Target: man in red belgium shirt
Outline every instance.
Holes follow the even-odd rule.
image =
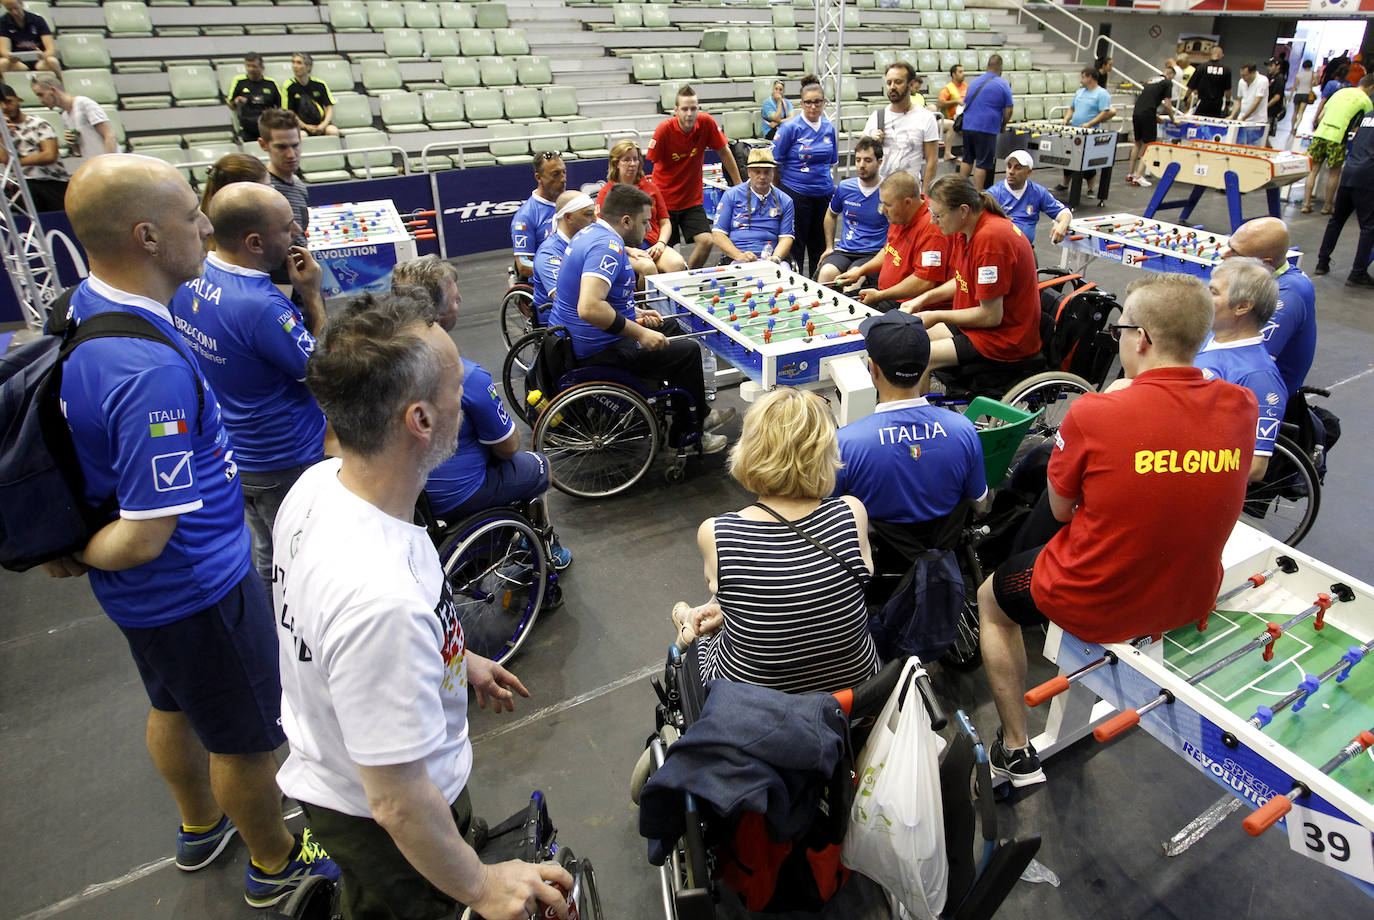
[[[658,125],[646,152],[647,159],[654,164],[652,179],[667,201],[674,242],[692,242],[694,246],[687,263],[689,268],[701,268],[706,262],[712,249],[712,224],[703,207],[703,167],[706,149],[716,151],[732,186],[742,182],[737,164],[728,146],[729,141],[711,116],[701,111],[694,89],[686,83],[677,92],[673,117]]]
[[[1045,781],[1026,728],[1024,626],[1053,622],[1078,639],[1096,643],[1121,642],[1195,623],[1213,607],[1222,577],[1221,552],[1241,512],[1252,458],[1258,407],[1253,391],[1206,377],[1191,363],[1211,328],[1212,312],[1208,289],[1196,278],[1182,274],[1149,275],[1130,284],[1120,322],[1111,327],[1127,379],[1104,394],[1087,394],[1072,403],[1058,432],[1049,458],[1047,491],[1017,540],[1030,548],[1013,554],[981,586],[978,596],[983,658],[1001,727],[989,754],[992,770],[1019,787]]]
[[[835,283],[844,289],[865,276],[877,275],[876,287],[866,288],[857,295],[863,302],[879,310],[887,311],[944,283],[949,278],[947,238],[931,220],[928,204],[920,194],[916,178],[908,171],[896,171],[883,180],[878,191],[881,212],[890,223],[885,247],[863,265],[853,267],[837,276]]]

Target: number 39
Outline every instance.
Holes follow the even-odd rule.
[[[1341,862],[1348,861],[1350,857],[1350,845],[1348,839],[1338,831],[1328,831],[1324,833],[1321,828],[1310,822],[1304,822],[1303,827],[1306,846],[1315,853],[1320,854],[1330,851],[1329,858],[1335,861]]]

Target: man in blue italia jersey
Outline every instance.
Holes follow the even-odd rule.
[[[699,420],[707,407],[699,346],[693,339],[668,339],[668,334],[681,330],[675,320],[666,320],[655,310],[636,311],[634,300],[635,275],[625,248],[639,246],[652,215],[652,198],[642,190],[617,182],[603,201],[600,219],[575,235],[559,273],[550,319],[551,325],[567,327],[579,363],[611,365],[663,381],[669,386],[685,390],[693,400]],[[703,421],[694,421],[688,407],[675,399],[670,442],[680,445],[688,434],[702,431],[701,444],[705,453],[717,453],[727,445],[725,435],[708,433],[735,414],[712,409]]]
[[[865,264],[881,251],[886,242],[889,223],[880,210],[879,177],[883,146],[872,138],[864,136],[855,143],[854,160],[858,176],[841,180],[832,198],[824,222],[824,234],[827,249],[822,253],[817,280],[826,285],[852,266]]]
[[[1195,357],[1194,366],[1201,368],[1206,379],[1220,379],[1249,388],[1256,396],[1259,408],[1255,449],[1249,479],[1254,482],[1264,478],[1284,414],[1288,396],[1286,386],[1260,333],[1273,315],[1277,305],[1278,287],[1271,270],[1259,259],[1235,257],[1224,261],[1212,271],[1209,287],[1214,306],[1214,321],[1212,335]]]
[[[552,301],[560,267],[573,237],[596,219],[595,201],[583,192],[568,190],[557,198],[557,209],[553,217],[554,231],[540,246],[534,257],[533,284],[533,304],[542,312]]]
[[[1259,259],[1273,271],[1278,287],[1278,302],[1274,313],[1259,331],[1285,383],[1287,395],[1291,398],[1303,384],[1314,360],[1317,332],[1314,283],[1307,274],[1287,260],[1290,243],[1289,230],[1280,218],[1264,217],[1250,220],[1237,229],[1220,255],[1224,259],[1239,256]]]
[[[777,187],[774,182],[777,165],[769,148],[756,148],[750,151],[746,166],[747,180],[728,189],[721,196],[712,233],[713,243],[723,251],[722,263],[755,261],[763,257],[778,262],[785,261],[793,248],[795,207],[791,196]]]
[[[534,255],[540,245],[553,231],[552,219],[556,209],[556,199],[565,191],[567,174],[564,162],[556,152],[546,151],[535,155],[533,159],[534,174],[537,184],[536,189],[513,215],[510,228],[516,270],[520,278],[528,280],[532,276]]]
[[[1033,167],[1033,159],[1025,150],[1016,150],[1007,155],[1005,179],[987,190],[1023,234],[1033,243],[1039,219],[1042,213],[1054,219],[1051,240],[1058,245],[1066,236],[1072,216],[1071,210],[1055,198],[1049,190],[1029,178]]]
[[[254,565],[270,592],[272,576],[272,529],[279,506],[302,471],[323,459],[325,418],[304,384],[306,362],[325,319],[320,267],[306,249],[291,244],[300,229],[289,203],[276,189],[257,183],[239,182],[227,186],[214,197],[210,211],[217,249],[206,257],[203,275],[180,287],[170,306],[178,330],[192,349],[221,402],[226,426],[234,445],[247,522],[253,538]],[[270,273],[284,264],[305,308],[304,316],[271,282]]]
[[[184,870],[199,870],[216,858],[236,831],[250,850],[245,897],[255,907],[276,905],[312,873],[338,878],[338,870],[308,834],[295,840],[283,822],[273,751],[282,744],[278,650],[272,608],[252,567],[235,456],[221,418],[221,407],[190,350],[137,339],[102,338],[78,347],[64,363],[61,397],[90,503],[117,500],[118,517],[95,534],[80,555],[48,563],[44,570],[58,578],[90,572],[92,589],[103,609],[124,633],[152,704],[145,741],[182,818],[175,861]],[[152,323],[173,344],[180,340],[166,306],[181,284],[199,275],[210,225],[185,179],[174,168],[151,158],[116,154],[88,160],[69,184],[67,214],[89,260],[91,273],[71,297],[71,316],[77,323],[107,310],[132,312]]]

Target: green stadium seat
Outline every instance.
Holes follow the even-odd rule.
[[[1052,94],[1064,92],[1065,85],[1063,73],[1050,71],[1043,74],[1045,82],[1045,88],[1044,92]]]
[[[861,25],[861,17],[858,8],[847,6],[844,11],[844,29],[851,29],[859,28]]]
[[[387,57],[397,61],[408,61],[423,60],[424,52],[422,35],[418,30],[406,28],[391,28],[383,30],[384,51]]]
[[[130,0],[111,0],[103,5],[105,27],[110,36],[116,38],[151,36],[154,32],[148,7],[143,3]]]
[[[355,81],[349,61],[338,58],[315,58],[312,73],[313,78],[326,84],[332,94],[350,92],[354,89]]]
[[[752,111],[735,110],[725,112],[721,117],[721,127],[727,138],[732,141],[754,139],[757,135],[758,121]]]
[[[424,2],[417,0],[405,0],[403,4],[406,26],[413,29],[438,29],[441,25],[441,13],[437,4]]]
[[[63,81],[66,91],[72,95],[87,96],[103,106],[115,106],[119,100],[110,71],[103,69],[94,68],[90,69],[70,69],[63,72]]]
[[[504,109],[500,90],[483,88],[464,90],[462,96],[466,119],[475,126],[482,127],[504,119]]]
[[[490,128],[491,139],[488,145],[489,151],[499,165],[528,164],[530,153],[529,131],[527,125],[495,124]]]
[[[452,30],[468,28],[474,28],[476,24],[475,15],[471,7],[454,2],[439,3],[442,28]]]
[[[792,28],[796,27],[795,9],[790,6],[775,5],[772,9],[772,22],[775,27]]]
[[[714,52],[697,52],[692,55],[693,59],[693,67],[695,78],[699,80],[719,79],[723,76],[724,70],[722,55]]]
[[[780,73],[775,51],[756,51],[751,53],[752,65],[752,73],[758,75],[776,75]]]
[[[598,119],[582,119],[570,125],[569,149],[577,155],[579,159],[592,159],[608,156],[607,141],[602,121]],[[575,136],[582,132],[594,132],[581,136]]]
[[[578,114],[578,106],[575,88],[571,86],[548,86],[540,90],[541,101],[543,113],[546,117],[555,118],[572,118]]]
[[[204,182],[210,166],[228,154],[241,152],[239,146],[231,141],[205,142],[191,144],[185,155],[186,162],[203,164],[190,170],[191,177],[198,183]]]
[[[724,71],[726,76],[733,78],[751,77],[753,73],[750,52],[725,52],[724,57]]]
[[[921,12],[920,17],[920,27],[929,30],[935,30],[940,28],[939,13],[928,9]]]
[[[275,81],[283,92],[294,78],[292,68],[289,60],[268,61],[264,63],[264,76]]]
[[[746,51],[750,49],[750,44],[749,33],[746,28],[737,26],[731,26],[726,29],[726,43],[725,50],[730,51]]]
[[[442,79],[445,85],[452,87],[476,87],[481,85],[480,70],[474,61],[455,56],[442,58]]]
[[[878,4],[878,0],[857,0],[856,5],[861,9],[876,9]]]
[[[949,47],[949,34],[942,30],[929,31],[929,47],[934,50],[947,50]]]
[[[663,75],[665,79],[676,81],[691,80],[694,75],[693,54],[682,52],[668,52],[663,55],[662,60]]]
[[[947,10],[938,11],[939,28],[944,29],[953,29],[958,27],[958,22],[957,13]]]
[[[917,51],[916,58],[916,66],[919,71],[929,74],[934,74],[939,72],[940,66],[939,52],[931,50],[923,49]]]
[[[111,59],[102,36],[94,34],[64,34],[55,36],[55,43],[58,56],[64,68],[111,68]],[[30,7],[26,3],[26,11]]]
[[[858,71],[856,64],[856,59],[853,51],[845,50],[841,57],[841,73],[854,73]]]
[[[380,100],[381,119],[386,130],[391,133],[415,133],[427,130],[424,120],[422,100],[418,93],[406,92],[395,92],[382,96]]]
[[[506,120],[517,121],[527,121],[539,118],[543,114],[540,99],[540,92],[536,89],[529,87],[512,86],[501,90]]]
[[[672,27],[669,11],[670,7],[661,4],[652,3],[642,6],[642,18],[644,27],[650,29],[668,29]]]
[[[893,65],[898,59],[898,51],[891,49],[875,49],[873,53],[873,72],[881,74],[885,74],[887,69]]]
[[[987,69],[990,59],[993,55],[999,53],[998,49],[983,48],[978,50],[979,65],[978,70],[981,72]],[[1005,69],[1011,70],[1009,63]],[[1007,57],[1011,56],[1008,52]]]
[[[558,153],[566,158],[574,159],[577,157],[569,155],[568,123],[556,120],[542,120],[529,123],[527,127],[531,151],[543,152],[548,151]]]
[[[374,95],[386,92],[402,90],[403,82],[397,62],[384,58],[366,58],[361,61],[362,83],[367,92]]]
[[[771,96],[772,87],[775,77],[755,77],[752,84],[753,90],[753,99],[754,103],[760,105]]]
[[[947,31],[948,44],[950,49],[961,50],[968,48],[967,36],[964,30],[960,29]]]
[[[928,10],[932,9],[932,0],[912,0],[912,9],[920,11],[923,10]]]
[[[1045,72],[1034,71],[1029,74],[1027,92],[1031,94],[1041,95],[1047,93],[1047,81]]]
[[[496,54],[495,44],[491,32],[478,29],[459,29],[458,34],[462,56],[470,57],[492,56]]]
[[[709,28],[703,30],[699,45],[701,50],[706,51],[723,52],[726,48],[728,36],[725,28]]]
[[[32,90],[30,82],[30,74],[26,72],[13,72],[4,74],[4,82],[17,92],[23,107],[41,107],[42,105]],[[59,130],[59,137],[63,134]]]
[[[392,177],[400,174],[400,170],[394,165],[396,152],[388,150],[378,150],[365,153],[350,153],[345,160],[353,175],[359,179]],[[348,136],[344,145],[346,149],[389,146],[391,140],[385,132],[373,129]]]
[[[536,86],[548,85],[554,82],[550,58],[543,56],[524,56],[517,61],[517,71],[518,81],[521,85]]]
[[[524,31],[520,29],[502,28],[494,31],[493,36],[496,53],[503,56],[521,56],[530,54],[530,49]]]
[[[965,9],[965,0],[948,0],[948,8],[952,10],[959,11]]]
[[[783,28],[775,31],[774,38],[776,51],[796,51],[800,50],[800,42],[797,30],[789,28]]]
[[[1024,102],[1023,116],[1025,120],[1042,120],[1045,116],[1045,102],[1042,98],[1027,97]]]
[[[346,168],[346,162],[342,152],[342,143],[339,137],[323,135],[301,137],[301,148],[302,154],[300,170],[305,180],[313,183],[349,180],[353,177]],[[332,151],[339,151],[337,156],[326,155]]]
[[[333,124],[345,135],[358,131],[372,129],[374,122],[373,115],[368,97],[362,94],[349,92],[334,94],[334,103]]]
[[[1027,71],[1033,69],[1034,63],[1032,53],[1027,49],[1017,49],[1013,56],[1015,65],[1015,69],[1019,71],[1023,70]]]
[[[181,164],[186,162],[186,152],[181,146],[165,145],[151,145],[144,147],[139,147],[136,152],[141,155],[152,157],[173,165]]]
[[[974,14],[970,11],[961,11],[956,13],[956,28],[972,31],[975,29],[975,19]]]
[[[924,28],[908,29],[909,47],[916,49],[926,49],[930,47],[930,36],[928,31]]]
[[[1026,121],[1025,108],[1025,100],[1014,100],[1010,119],[1012,123]]]
[[[327,7],[329,24],[335,32],[358,32],[369,31],[368,13],[366,4],[360,0],[330,0]]]
[[[1010,86],[1014,97],[1029,93],[1029,75],[1024,72],[1011,72],[1005,76]]]
[[[676,92],[677,86],[672,83],[665,82],[660,85],[660,107],[662,111],[670,113],[674,110],[676,102]]]
[[[939,52],[940,56],[940,71],[947,73],[949,69],[962,63],[962,52],[947,49]]]
[[[941,11],[950,9],[948,0],[932,0],[926,8],[934,10]]]
[[[424,116],[425,121],[434,129],[443,130],[462,128],[468,125],[463,119],[462,97],[457,90],[428,90],[421,93]]]
[[[977,73],[978,63],[978,54],[976,50],[972,49],[965,49],[960,52],[960,63],[964,68],[967,75],[973,75]]]
[[[369,26],[374,31],[386,29],[401,28],[405,27],[405,14],[402,4],[393,0],[369,0],[367,5]]]
[[[631,59],[632,65],[632,77],[637,82],[644,82],[663,79],[664,75],[663,62],[659,54],[644,53],[632,55]]]
[[[843,101],[857,101],[860,97],[858,79],[851,75],[842,75],[841,80],[840,99]]]
[[[987,11],[979,10],[974,12],[974,23],[973,30],[982,32],[991,31],[990,16]]]
[[[461,53],[457,35],[451,30],[440,28],[428,28],[421,31],[424,54],[430,60],[440,60],[444,58],[457,56]]]
[[[492,56],[481,60],[479,64],[482,85],[489,87],[499,87],[514,86],[518,84],[518,74],[514,65],[500,58]]]
[[[477,28],[492,29],[507,28],[509,24],[509,18],[506,6],[502,3],[490,3],[485,2],[476,4],[475,9]]]
[[[756,51],[770,51],[775,49],[774,31],[772,27],[749,27],[749,33],[750,49]]]
[[[613,11],[613,26],[618,29],[636,29],[644,26],[639,4],[618,4]]]
[[[221,100],[218,83],[214,70],[207,65],[169,65],[167,71],[171,94],[175,104],[185,106],[194,106],[219,104]]]

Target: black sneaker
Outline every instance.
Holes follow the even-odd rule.
[[[1318,262],[1313,271],[1312,275],[1324,275],[1329,273],[1330,269],[1329,263],[1322,262]]]
[[[1374,277],[1366,273],[1360,273],[1349,276],[1346,281],[1346,286],[1353,287],[1374,287]]]
[[[1058,183],[1060,184],[1055,185],[1053,190],[1057,192],[1065,192],[1069,190],[1069,185],[1062,183]]]
[[[1023,748],[1012,750],[1007,749],[1003,741],[1001,729],[999,727],[996,740],[989,751],[989,761],[993,774],[1008,779],[1014,787],[1022,787],[1045,782],[1046,778],[1041,768],[1039,759],[1032,745],[1028,744]]]

